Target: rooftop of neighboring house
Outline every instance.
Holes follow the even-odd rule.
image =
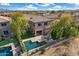
[[[51,21],[55,19],[50,19],[44,16],[38,15],[32,15],[30,14],[26,15],[28,14],[24,15],[29,18],[29,20],[35,23],[40,22],[42,22]]]
[[[75,12],[77,13],[74,13],[74,16],[79,16],[79,12]]]
[[[10,21],[10,18],[8,17],[0,16],[0,22],[6,22]]]
[[[49,19],[57,19],[59,17],[58,14],[49,14],[44,16],[47,17]]]

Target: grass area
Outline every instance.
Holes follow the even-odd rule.
[[[22,39],[25,39],[30,38],[35,36],[32,32],[28,31],[22,36]]]
[[[0,46],[2,46],[8,44],[12,42],[11,39],[5,39],[7,40],[0,41]]]

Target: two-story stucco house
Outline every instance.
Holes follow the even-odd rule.
[[[6,17],[0,16],[0,40],[3,39],[11,37],[10,36],[10,22],[8,17]]]
[[[41,35],[46,34],[51,30],[52,24],[51,22],[55,19],[51,18],[53,19],[49,18],[45,17],[46,16],[36,15],[32,15],[28,14],[30,15],[24,15],[29,18],[29,21],[31,21],[31,31],[36,35]]]
[[[51,22],[57,18],[58,18],[57,15],[52,15],[54,14],[47,16],[35,15],[29,14],[25,14],[26,17],[28,17],[31,24],[31,29],[30,30],[36,35],[41,35],[46,34],[50,31],[52,26]],[[0,16],[0,39],[4,39],[10,37],[11,32],[10,27],[10,21],[11,21],[9,17],[6,17]]]

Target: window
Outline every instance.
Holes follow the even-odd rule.
[[[44,26],[45,24],[47,27],[48,23],[49,22],[44,22]]]
[[[37,35],[42,35],[42,30],[38,31],[37,30]]]
[[[4,34],[7,35],[10,33],[8,31],[4,31]]]
[[[43,24],[39,23],[38,22],[38,26],[41,26]]]
[[[2,23],[1,26],[6,26],[7,24],[6,23]]]

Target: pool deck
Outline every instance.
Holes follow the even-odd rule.
[[[23,43],[26,41],[31,40],[33,42],[37,41],[40,42],[45,41],[45,39],[41,38],[44,36],[40,35],[42,36],[38,36],[26,39],[22,40],[22,44]]]

